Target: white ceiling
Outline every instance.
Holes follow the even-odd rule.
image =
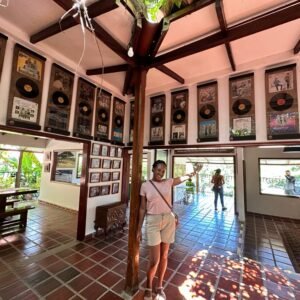
[[[300,18],[298,20],[231,42],[232,51],[237,70],[237,72],[243,71],[243,65],[252,63],[255,67],[255,62],[276,54],[289,53],[291,57],[293,49],[300,37]],[[27,39],[25,43],[29,43],[30,36],[58,21],[66,12],[52,0],[10,0],[7,8],[0,7],[0,25],[5,33],[3,25],[8,23],[22,32]],[[159,50],[158,55],[186,44],[219,30],[219,25],[214,4],[204,8],[171,23],[169,30]],[[209,79],[217,74],[223,75],[231,71],[226,51],[224,46],[219,46],[169,63],[165,65],[185,79],[188,84],[196,83],[201,78]],[[223,0],[225,16],[228,26],[292,1],[276,0]],[[84,39],[80,26],[76,26],[61,33],[57,34],[43,41],[42,44],[65,57],[77,65],[83,51]],[[120,7],[95,19],[122,47],[126,48],[129,43],[134,19],[120,3]],[[103,58],[104,67],[127,63],[123,59],[105,45],[99,41],[100,53],[94,39],[88,31],[85,36],[86,47],[80,67],[84,70],[101,67]],[[148,72],[147,81],[147,93],[163,91],[167,88],[175,88],[182,85],[154,68]],[[93,76],[92,79],[100,84],[102,80],[122,94],[125,76],[125,71],[101,76]],[[11,32],[12,36],[17,33]],[[87,3],[96,2],[92,0]]]

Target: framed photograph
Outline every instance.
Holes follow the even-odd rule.
[[[110,193],[110,185],[103,185],[99,187],[100,189],[100,194],[101,196],[105,195],[109,195]]]
[[[95,156],[99,156],[100,155],[100,151],[101,145],[96,143],[93,143],[92,148],[92,152],[91,154]]]
[[[121,160],[113,160],[112,167],[114,169],[120,169],[121,165]]]
[[[111,160],[107,159],[103,159],[102,162],[102,168],[105,169],[110,169],[111,167]]]
[[[116,194],[119,193],[119,183],[112,183],[112,194]]]
[[[51,167],[51,163],[47,163],[45,164],[44,165],[44,172],[46,173],[50,173]]]
[[[101,159],[97,158],[91,158],[90,163],[90,168],[100,168],[100,165]]]
[[[93,186],[89,188],[89,197],[95,197],[100,195],[100,186]]]
[[[110,149],[110,155],[108,156],[112,157],[115,157],[116,155],[116,148],[111,146]]]
[[[117,148],[117,157],[121,158],[122,156],[122,148]]]
[[[111,173],[112,172],[102,172],[101,177],[101,181],[104,182],[110,181]]]
[[[65,151],[61,152],[58,152],[57,155],[57,168],[75,168],[76,166],[76,152],[72,151]]]
[[[90,173],[90,183],[96,183],[100,182],[100,172],[94,172]]]
[[[73,173],[73,169],[56,169],[55,174],[55,181],[65,182],[68,183],[72,183]]]
[[[52,153],[51,151],[45,151],[44,154],[44,161],[51,161]]]
[[[106,145],[102,145],[101,152],[101,156],[109,156],[109,146]]]
[[[112,176],[111,180],[114,181],[116,181],[120,179],[120,172],[118,171],[114,172],[112,172]]]
[[[113,115],[112,120],[113,120],[112,124],[111,133],[111,143],[116,145],[120,145],[122,146],[124,145],[123,141],[124,129],[125,107],[126,102],[118,98],[114,97],[113,100]]]
[[[81,152],[78,156],[77,165],[76,174],[76,178],[81,178],[82,170],[82,156]]]

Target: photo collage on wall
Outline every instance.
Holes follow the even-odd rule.
[[[94,197],[107,195],[111,194],[115,194],[119,193],[120,182],[120,178],[122,159],[122,147],[112,146],[97,143],[93,143],[91,150],[90,170],[89,179],[89,198]]]
[[[111,94],[102,89],[97,89],[96,106],[95,126],[94,133],[94,139],[97,141],[109,142],[109,129],[111,110]]]
[[[95,86],[91,83],[82,78],[78,78],[78,84],[76,98],[76,105],[74,121],[73,130],[73,136],[87,139],[92,140],[92,124],[94,107],[95,95]]]
[[[229,90],[230,112],[230,140],[256,140],[255,125],[255,107],[254,84],[254,73],[249,73],[234,77],[229,79]]]
[[[126,145],[131,146],[132,146],[133,142],[133,136],[134,120],[134,100],[130,101],[130,116],[129,133],[129,143]]]
[[[31,129],[41,130],[41,126],[39,124],[42,92],[43,88],[43,82],[45,58],[18,44],[16,44],[14,50],[12,69],[11,80],[7,113],[7,125]]]
[[[185,90],[177,91],[171,93],[171,120],[170,135],[170,139],[169,144],[187,144],[188,120],[188,89]]]
[[[47,105],[45,121],[45,131],[52,132],[64,135],[70,135],[70,132],[68,131],[69,125],[71,104],[74,78],[74,74],[55,64],[53,64],[52,67],[51,72],[49,89]]]
[[[118,98],[114,97],[113,106],[112,128],[111,135],[111,143],[114,144],[124,146],[123,140],[124,128],[125,108],[125,101],[122,100]]]
[[[266,70],[265,75],[266,100],[267,122],[267,135],[269,140],[276,139],[288,139],[299,138],[299,117],[298,110],[297,89],[296,68],[296,64],[293,64],[272,69]]]
[[[218,95],[217,82],[213,81],[205,84],[198,85],[197,90],[198,115],[198,137],[197,142],[218,141],[219,137],[218,136]]]
[[[150,100],[150,138],[149,145],[163,145],[165,142],[164,135],[165,137],[165,95],[158,95],[160,96],[151,97]]]

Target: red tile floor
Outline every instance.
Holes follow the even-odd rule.
[[[84,242],[75,241],[77,215],[68,211],[40,203],[36,209],[30,211],[28,226],[24,233],[15,233],[0,237],[0,299],[105,299],[109,300],[122,299],[127,255],[127,231],[111,233],[107,238],[96,237]],[[300,275],[291,271],[291,264],[278,264],[272,236],[268,235],[270,245],[273,255],[273,264],[266,260],[263,264],[256,260],[248,259],[240,255],[243,249],[247,252],[251,252],[248,247],[256,247],[253,253],[258,254],[258,246],[259,235],[262,234],[260,226],[254,228],[257,235],[245,237],[246,243],[243,243],[244,227],[239,223],[234,215],[230,199],[226,199],[228,210],[224,212],[214,212],[211,199],[199,199],[188,205],[175,205],[180,217],[180,225],[177,231],[176,243],[172,246],[169,257],[169,263],[165,278],[165,291],[169,300],[188,299],[300,299]],[[145,281],[145,273],[147,266],[147,249],[143,241],[140,250],[140,276],[141,288]],[[252,232],[251,228],[265,219],[261,216],[250,215],[248,233]],[[144,299],[142,290],[135,295],[134,299]],[[264,224],[268,229],[269,225]]]

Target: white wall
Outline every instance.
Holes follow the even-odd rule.
[[[295,158],[299,159],[299,153],[283,153],[281,148],[255,148],[246,148],[244,152],[246,167],[245,165],[246,175],[246,191],[247,211],[250,212],[289,218],[300,219],[300,199],[295,197],[264,195],[259,194],[259,158],[279,158],[288,159]]]

